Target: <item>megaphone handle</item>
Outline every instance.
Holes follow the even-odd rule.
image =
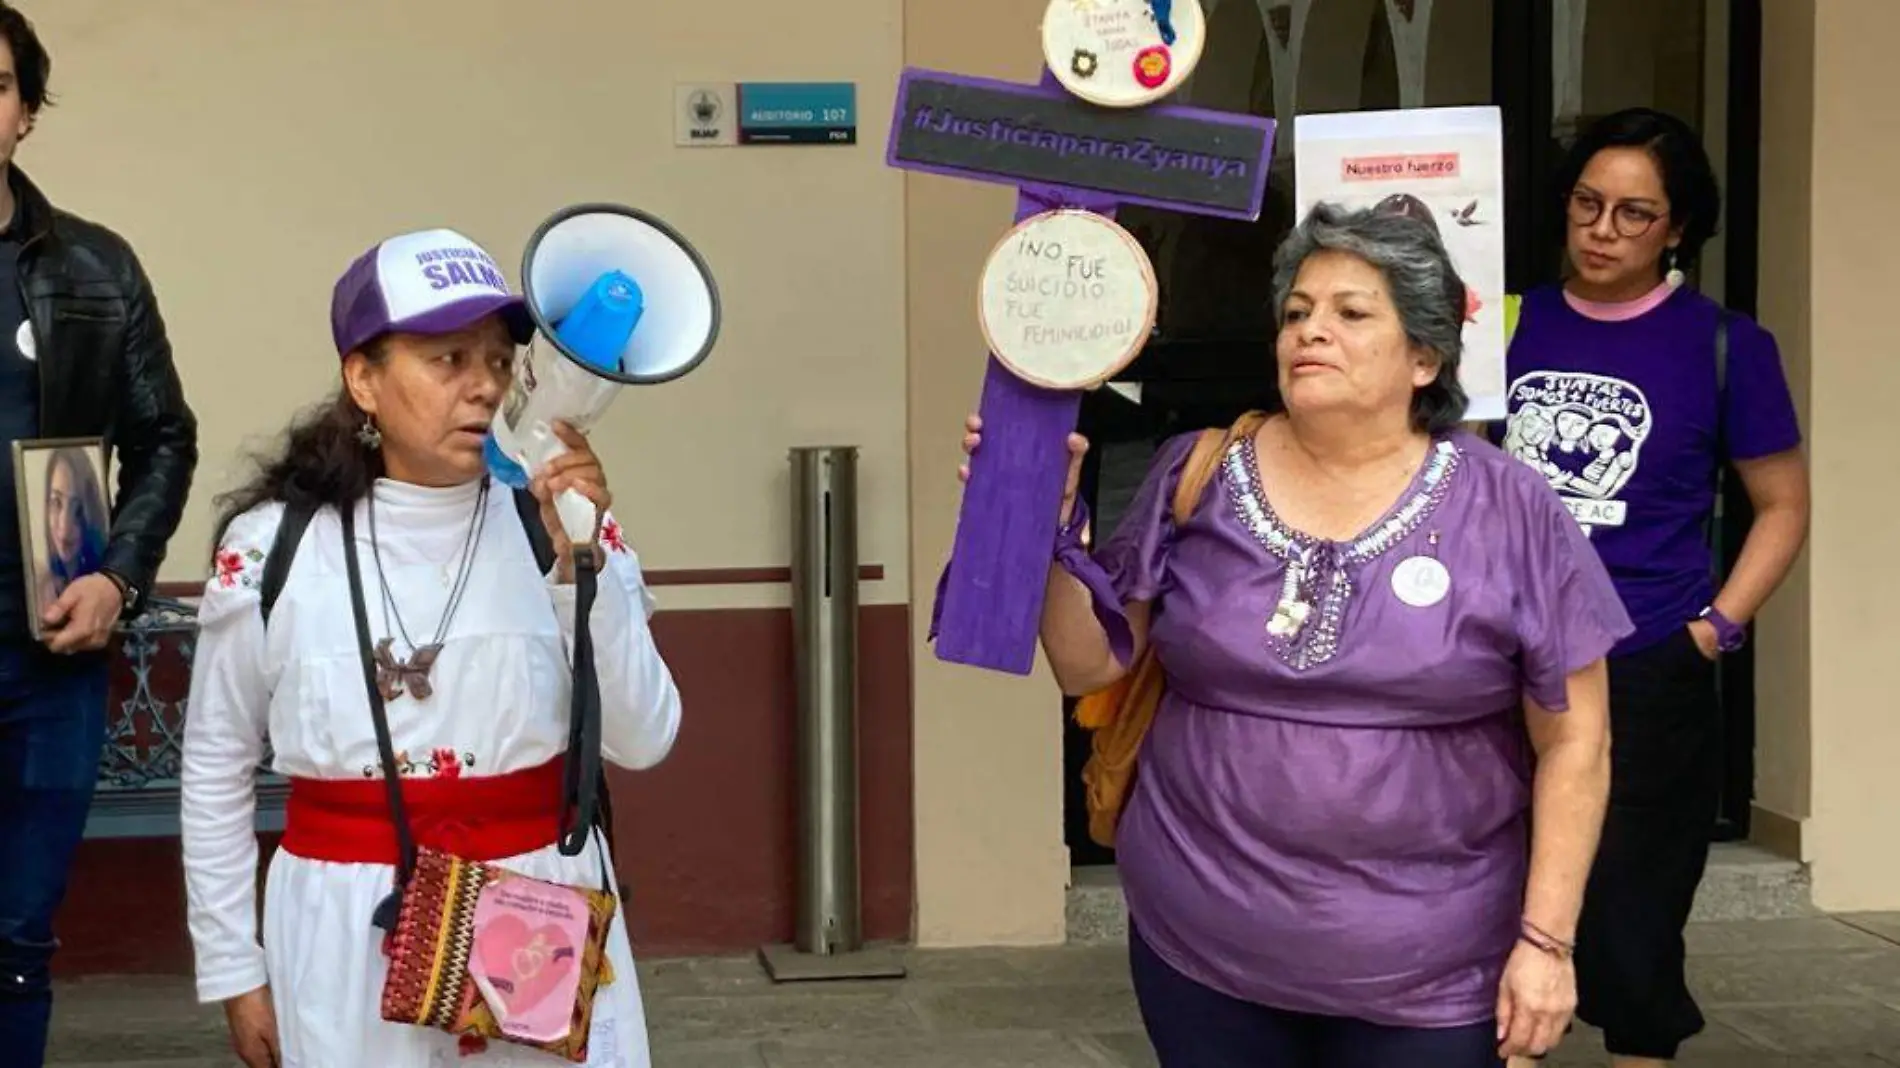
[[[598,513],[593,502],[577,490],[569,489],[557,494],[554,503],[561,525],[571,544],[575,546],[589,546],[593,543],[598,522]]]

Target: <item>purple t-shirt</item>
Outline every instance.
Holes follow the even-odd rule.
[[[1095,592],[1097,613],[1117,613],[1124,602],[1152,602],[1151,638],[1167,678],[1165,697],[1141,752],[1137,782],[1118,829],[1118,861],[1133,923],[1164,960],[1194,980],[1231,996],[1292,1011],[1341,1015],[1401,1026],[1455,1026],[1492,1018],[1502,968],[1517,937],[1527,870],[1531,756],[1520,711],[1526,695],[1554,710],[1567,709],[1566,676],[1604,655],[1630,626],[1600,561],[1547,484],[1490,444],[1462,432],[1443,437],[1393,509],[1352,542],[1311,541],[1278,520],[1249,442],[1236,443],[1188,521],[1177,528],[1168,511],[1193,435],[1166,442],[1114,534],[1092,556],[1064,552],[1061,560]],[[1295,598],[1311,610],[1295,635],[1270,632],[1291,560],[1307,560],[1313,578]]]
[[[1637,629],[1616,651],[1629,652],[1665,639],[1697,617],[1715,595],[1706,525],[1712,513],[1718,456],[1715,339],[1718,305],[1685,286],[1641,316],[1622,321],[1592,320],[1571,307],[1556,286],[1527,293],[1507,358],[1509,386],[1503,449],[1543,474],[1574,514],[1602,558]],[[1727,458],[1741,461],[1797,447],[1802,437],[1773,336],[1743,316],[1730,315],[1725,426]]]

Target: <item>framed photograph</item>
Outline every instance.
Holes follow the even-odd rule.
[[[35,640],[42,639],[42,614],[75,579],[101,569],[110,531],[110,487],[107,452],[101,437],[15,441],[12,449],[28,616]]]

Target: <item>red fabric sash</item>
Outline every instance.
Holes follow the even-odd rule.
[[[403,796],[416,843],[472,861],[491,862],[534,851],[559,840],[563,788],[562,761],[558,758],[536,767],[489,777],[404,779]],[[398,844],[385,785],[381,778],[350,780],[293,778],[287,804],[287,822],[280,848],[305,859],[331,862],[396,864]]]

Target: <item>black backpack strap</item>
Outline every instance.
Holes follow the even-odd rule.
[[[1730,312],[1725,308],[1718,308],[1718,319],[1716,328],[1714,348],[1717,391],[1717,433],[1718,457],[1726,464],[1727,426],[1727,375],[1729,355]]]
[[[307,505],[287,504],[272,546],[265,563],[260,588],[261,610],[266,626],[273,607],[280,595],[299,544],[316,509]],[[514,490],[515,505],[541,573],[545,574],[554,566],[554,552],[551,540],[540,520],[539,504],[527,489]]]
[[[1731,314],[1727,308],[1718,306],[1714,343],[1716,394],[1714,504],[1710,514],[1707,540],[1711,547],[1713,568],[1718,578],[1722,574],[1725,552],[1723,524],[1727,469],[1729,465],[1728,448],[1728,405],[1727,382]]]
[[[539,571],[545,576],[555,565],[555,553],[551,539],[541,519],[540,504],[527,489],[515,489],[513,493],[516,509],[533,550]]]
[[[260,608],[264,623],[267,627],[271,611],[281,593],[299,544],[315,512],[315,506],[307,504],[287,504],[264,565],[260,588]]]

